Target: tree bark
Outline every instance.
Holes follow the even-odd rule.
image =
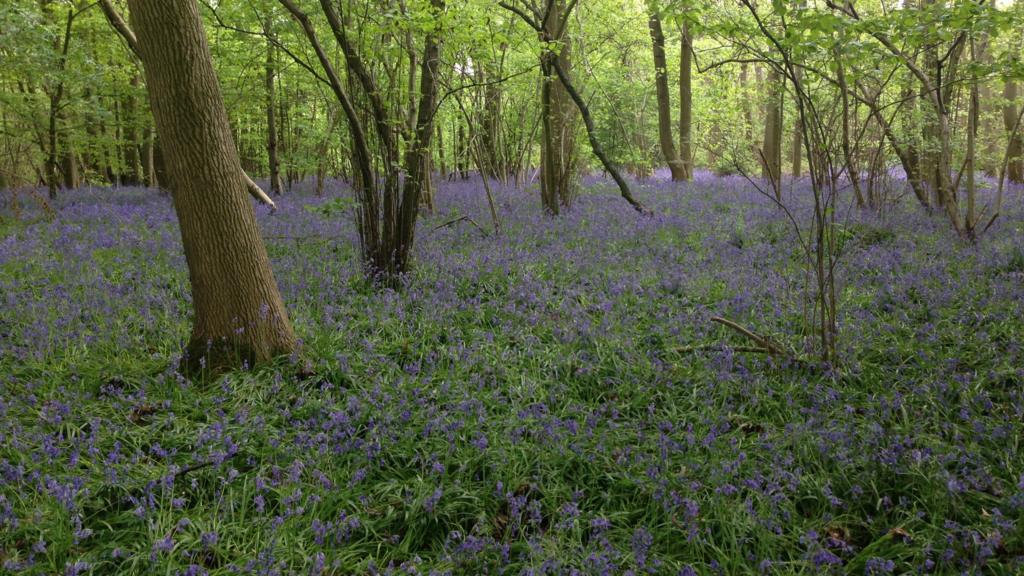
[[[417,220],[421,193],[430,186],[430,147],[433,134],[434,109],[437,98],[437,76],[440,54],[440,46],[438,38],[434,33],[429,33],[426,38],[421,67],[420,77],[419,100],[417,108],[414,137],[411,146],[406,155],[406,178],[403,184],[403,194],[397,227],[396,258],[400,266],[404,269],[409,259],[414,240],[416,220]],[[431,0],[432,7],[439,11],[443,10],[443,0]]]
[[[267,36],[265,70],[265,102],[267,122],[267,148],[269,167],[270,187],[273,194],[280,195],[282,191],[282,184],[280,174],[280,167],[277,150],[278,142],[274,101],[274,79],[275,75],[274,58],[274,46],[271,34],[271,23],[269,17],[264,24],[264,29]]]
[[[136,127],[137,122],[136,115],[136,107],[134,90],[138,87],[139,79],[137,75],[133,75],[130,84],[129,93],[125,95],[121,101],[121,119],[123,124],[122,135],[122,152],[124,167],[120,180],[123,185],[130,186],[137,186],[142,182],[141,173],[141,165],[139,155],[139,145]]]
[[[745,133],[749,143],[754,141],[754,122],[753,109],[751,105],[751,99],[748,97],[744,97],[742,106],[745,123]],[[749,79],[748,64],[744,62],[741,64],[739,78],[740,86],[746,95],[748,89]]]
[[[794,177],[799,177],[802,173],[802,140],[803,124],[798,115],[794,122],[791,146],[791,172]],[[799,77],[799,70],[796,75]]]
[[[554,69],[557,65],[567,74],[571,69],[571,52],[569,43],[564,40],[568,17],[565,0],[548,0],[547,18],[543,23],[543,37],[559,44],[557,50],[546,50],[542,56],[543,78],[541,112],[544,117],[542,128],[541,169],[540,173],[543,208],[551,214],[558,215],[562,208],[570,208],[576,194],[575,122],[571,101],[564,84],[559,82]]]
[[[58,137],[60,113],[65,87],[63,75],[66,69],[75,11],[73,7],[68,10],[63,41],[56,46],[61,51],[58,60],[58,77],[56,87],[48,90],[50,107],[49,114],[48,147],[46,164],[48,193],[51,200],[56,198],[59,186],[58,175],[59,152],[58,147]]]
[[[145,185],[150,188],[155,188],[159,187],[159,179],[157,174],[155,156],[155,130],[152,126],[146,127],[146,133],[144,138],[142,154],[144,165]]]
[[[974,239],[975,235],[974,227],[977,222],[976,211],[976,180],[975,176],[976,160],[976,143],[980,110],[979,105],[979,83],[976,74],[970,78],[969,93],[966,161],[965,163],[966,179],[966,213],[964,219],[964,229],[969,238]],[[973,38],[970,41],[972,59],[978,60],[977,45]]]
[[[688,23],[684,22],[681,31],[680,80],[680,149],[679,154],[683,169],[683,180],[692,180],[693,170],[692,119],[692,59],[693,51],[692,36],[689,29]]]
[[[836,67],[837,81],[839,85],[842,103],[842,150],[848,178],[854,190],[858,208],[866,207],[855,155],[851,144],[850,131],[850,107],[849,96],[850,90],[847,82],[841,53],[837,47],[833,51]]]
[[[211,374],[247,364],[251,365],[296,350],[297,343],[274,278],[251,204],[247,198],[238,153],[234,144],[196,0],[164,2],[129,0],[131,22],[138,35],[138,50],[143,62],[152,110],[174,187],[172,191],[190,276],[194,316],[190,339],[182,362],[184,370],[193,374]]]
[[[765,106],[765,118],[764,137],[761,162],[762,168],[762,178],[770,182],[777,195],[781,187],[782,151],[781,147],[783,114],[782,107],[782,98],[783,94],[780,73],[773,68],[768,75],[767,87],[768,93]]]
[[[686,174],[685,167],[677,153],[672,132],[671,101],[669,90],[667,64],[665,52],[665,41],[660,18],[653,7],[649,7],[650,12],[648,21],[650,34],[652,42],[652,51],[655,70],[655,81],[657,102],[659,141],[662,153],[671,173],[672,181],[681,181],[686,180]],[[682,78],[680,84],[680,91],[682,95]],[[683,51],[686,49],[684,40]]]
[[[1014,131],[1018,115],[1017,110],[1018,86],[1014,80],[1005,80],[1003,94],[1005,101],[1003,108],[1003,123],[1009,140],[1007,152],[1008,159],[1006,173],[1007,180],[1017,183],[1024,183],[1024,139],[1019,131]]]

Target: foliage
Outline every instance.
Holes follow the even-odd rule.
[[[756,574],[1018,572],[1024,555],[1024,459],[1015,441],[1023,432],[1021,188],[1010,188],[1011,210],[980,247],[959,243],[938,216],[927,217],[906,202],[882,215],[855,212],[840,231],[846,239],[840,312],[848,368],[841,377],[731,350],[745,343],[707,320],[719,314],[787,340],[797,335],[799,284],[781,213],[741,180],[698,173],[695,183],[679,186],[656,180],[640,189],[656,215],[639,216],[606,192],[584,193],[577,208],[558,220],[542,219],[539,204],[495,182],[505,235],[485,238],[465,223],[434,229],[452,214],[488,219],[479,180],[441,185],[439,213],[421,222],[417,269],[402,293],[369,290],[359,273],[354,226],[323,207],[342,204],[343,188],[332,183],[328,200],[301,189],[259,218],[289,311],[305,344],[305,354],[274,366],[237,372],[206,388],[185,381],[171,369],[187,329],[187,278],[170,201],[147,190],[79,190],[60,199],[60,218],[4,229],[0,239],[0,510],[0,549],[5,570],[22,573],[121,574],[339,573]],[[706,343],[725,347],[694,355],[679,348]],[[806,200],[793,207],[800,217],[811,208]]]

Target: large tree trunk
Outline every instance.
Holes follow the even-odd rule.
[[[672,132],[671,101],[669,90],[667,64],[665,52],[665,41],[660,18],[656,11],[651,8],[649,18],[649,29],[652,42],[652,50],[655,69],[655,78],[657,102],[659,137],[660,146],[665,160],[671,171],[671,177],[673,181],[681,181],[686,180],[686,171],[677,153]]]
[[[683,169],[683,176],[684,180],[691,180],[693,173],[692,115],[692,56],[693,52],[692,38],[688,25],[685,21],[682,26],[681,33],[680,80],[679,88],[680,92],[680,149],[679,154]]]
[[[275,356],[292,352],[297,346],[258,228],[253,208],[248,198],[238,155],[234,144],[197,4],[194,0],[167,2],[129,0],[131,21],[136,31],[154,118],[173,183],[173,196],[191,281],[194,316],[191,334],[182,366],[191,373],[211,372],[265,361]]]
[[[267,123],[267,149],[269,165],[269,172],[271,192],[276,195],[280,195],[282,191],[282,184],[280,174],[280,167],[277,150],[278,142],[274,101],[274,78],[275,74],[274,63],[274,46],[271,35],[271,23],[269,18],[264,26],[267,37],[265,72],[265,100]]]
[[[1014,131],[1018,116],[1017,107],[1018,90],[1016,82],[1012,80],[1006,80],[1003,93],[1005,101],[1003,109],[1003,122],[1009,141],[1007,151],[1007,162],[1006,176],[1011,182],[1024,183],[1024,140],[1020,130]]]

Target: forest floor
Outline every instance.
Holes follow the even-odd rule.
[[[173,370],[188,329],[188,279],[170,199],[150,189],[80,190],[64,193],[52,218],[29,205],[14,223],[9,196],[0,201],[0,572],[38,574],[812,574],[957,573],[1020,574],[1024,561],[1024,189],[1010,189],[1006,212],[976,246],[955,239],[946,221],[904,201],[879,215],[841,206],[839,284],[841,366],[836,372],[731,350],[750,343],[708,319],[719,314],[799,349],[802,341],[801,254],[786,218],[742,180],[701,175],[689,186],[652,181],[635,190],[656,214],[638,217],[605,182],[589,182],[575,209],[557,220],[542,216],[536,193],[496,188],[502,234],[493,234],[480,181],[441,184],[436,210],[419,227],[415,272],[402,292],[370,290],[361,279],[344,189],[329,185],[327,200],[299,191],[281,197],[277,214],[257,208],[279,285],[303,345],[303,354],[268,367],[239,371],[211,384],[189,383]],[[806,186],[786,190],[798,221],[807,222]],[[684,348],[720,344],[725,348],[695,353]]]

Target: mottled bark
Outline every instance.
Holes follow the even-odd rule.
[[[182,366],[190,373],[210,373],[267,360],[275,356],[292,352],[297,344],[273,276],[245,184],[197,4],[194,0],[167,2],[129,0],[131,24],[137,33],[138,49],[144,65],[152,110],[168,168],[174,183],[172,192],[190,277],[194,315],[191,334]]]

